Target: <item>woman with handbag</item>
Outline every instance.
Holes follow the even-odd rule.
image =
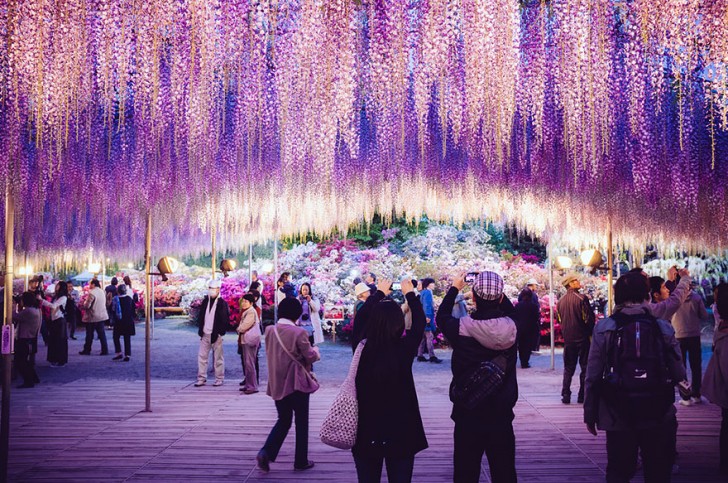
[[[51,309],[50,322],[48,325],[48,344],[47,361],[50,362],[52,367],[63,367],[68,361],[68,344],[67,340],[68,336],[65,314],[68,297],[68,291],[66,282],[60,281],[56,284],[52,302],[39,298],[43,306]]]
[[[242,317],[237,329],[238,335],[238,344],[244,376],[245,384],[239,389],[246,394],[253,394],[258,392],[257,359],[258,350],[260,346],[261,334],[258,314],[255,305],[255,296],[250,293],[244,295],[240,302],[242,313]]]
[[[320,387],[311,371],[311,365],[321,358],[317,348],[311,346],[306,331],[295,324],[302,314],[301,305],[297,298],[287,297],[280,301],[278,308],[279,321],[274,325],[267,327],[265,334],[266,352],[268,368],[268,383],[267,394],[274,399],[278,415],[278,419],[271,431],[263,447],[256,456],[260,469],[266,472],[270,470],[270,462],[275,461],[291,426],[294,413],[296,426],[296,442],[294,470],[306,470],[312,468],[315,464],[308,459],[309,397]]]
[[[391,288],[391,282],[384,280],[379,281],[377,292],[369,298],[378,302],[367,302],[373,305],[366,321],[366,339],[362,350],[355,381],[358,404],[358,418],[356,442],[352,450],[360,483],[380,482],[383,464],[386,464],[388,482],[406,483],[411,482],[415,455],[428,447],[422,422],[412,371],[412,365],[425,330],[426,319],[422,304],[415,294],[411,280],[405,279],[400,283],[412,316],[412,327],[405,332],[404,316],[399,304],[388,298]]]

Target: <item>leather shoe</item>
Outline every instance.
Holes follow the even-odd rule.
[[[33,388],[34,386],[34,384],[31,384],[25,383],[21,385],[18,385],[17,387],[18,389],[25,388]]]
[[[89,352],[84,351],[80,351],[79,354],[80,355],[91,355],[91,353]]]
[[[315,463],[314,462],[309,460],[304,466],[295,466],[294,464],[294,470],[298,471],[302,471],[310,469],[314,467],[315,465]]]
[[[561,402],[564,404],[570,404],[570,396],[562,396],[562,398]]]
[[[428,360],[423,356],[418,356],[417,359],[417,361],[421,362],[425,362]]]
[[[270,461],[267,454],[262,450],[257,454],[257,455],[256,459],[258,464],[258,466],[261,470],[265,472],[269,472],[270,470],[270,464],[269,466]]]

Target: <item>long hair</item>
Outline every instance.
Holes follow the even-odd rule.
[[[723,282],[716,286],[715,291],[716,296],[715,299],[716,306],[721,319],[722,320],[728,320],[728,283]]]
[[[56,300],[64,296],[68,297],[68,290],[67,283],[64,281],[59,281],[58,284],[58,289],[54,294],[54,300]]]
[[[518,302],[520,303],[525,301],[528,302],[533,300],[533,294],[532,290],[528,288],[524,288],[519,294],[518,298]]]
[[[404,316],[400,306],[394,300],[386,299],[373,306],[367,325],[367,340],[362,355],[362,366],[367,373],[367,376],[377,378],[383,381],[390,381],[397,380],[397,352],[399,348],[399,342],[404,331]]]
[[[308,287],[308,295],[312,297],[313,297],[313,293],[312,291],[311,284],[307,282],[305,282],[301,284],[299,288],[299,296],[302,296],[302,289],[304,286]]]

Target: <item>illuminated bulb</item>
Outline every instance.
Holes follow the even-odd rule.
[[[566,256],[559,256],[557,257],[556,258],[556,266],[559,268],[564,269],[568,269],[572,267],[573,263],[573,262],[570,257]]]

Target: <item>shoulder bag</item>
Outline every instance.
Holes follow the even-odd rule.
[[[469,410],[473,410],[479,406],[500,389],[505,379],[505,370],[507,362],[505,354],[501,353],[492,360],[484,361],[452,381],[449,393],[451,402],[460,405]]]
[[[311,371],[298,359],[288,350],[280,337],[277,326],[278,325],[274,326],[274,331],[279,342],[281,346],[287,355],[297,364],[303,369],[307,379],[308,379],[311,386],[315,388],[312,392],[315,392],[319,387],[317,379],[314,373]]]
[[[355,381],[361,354],[366,341],[365,339],[358,345],[351,362],[348,374],[323,421],[320,432],[320,439],[324,444],[341,449],[351,449],[356,443],[358,423],[358,404]]]

